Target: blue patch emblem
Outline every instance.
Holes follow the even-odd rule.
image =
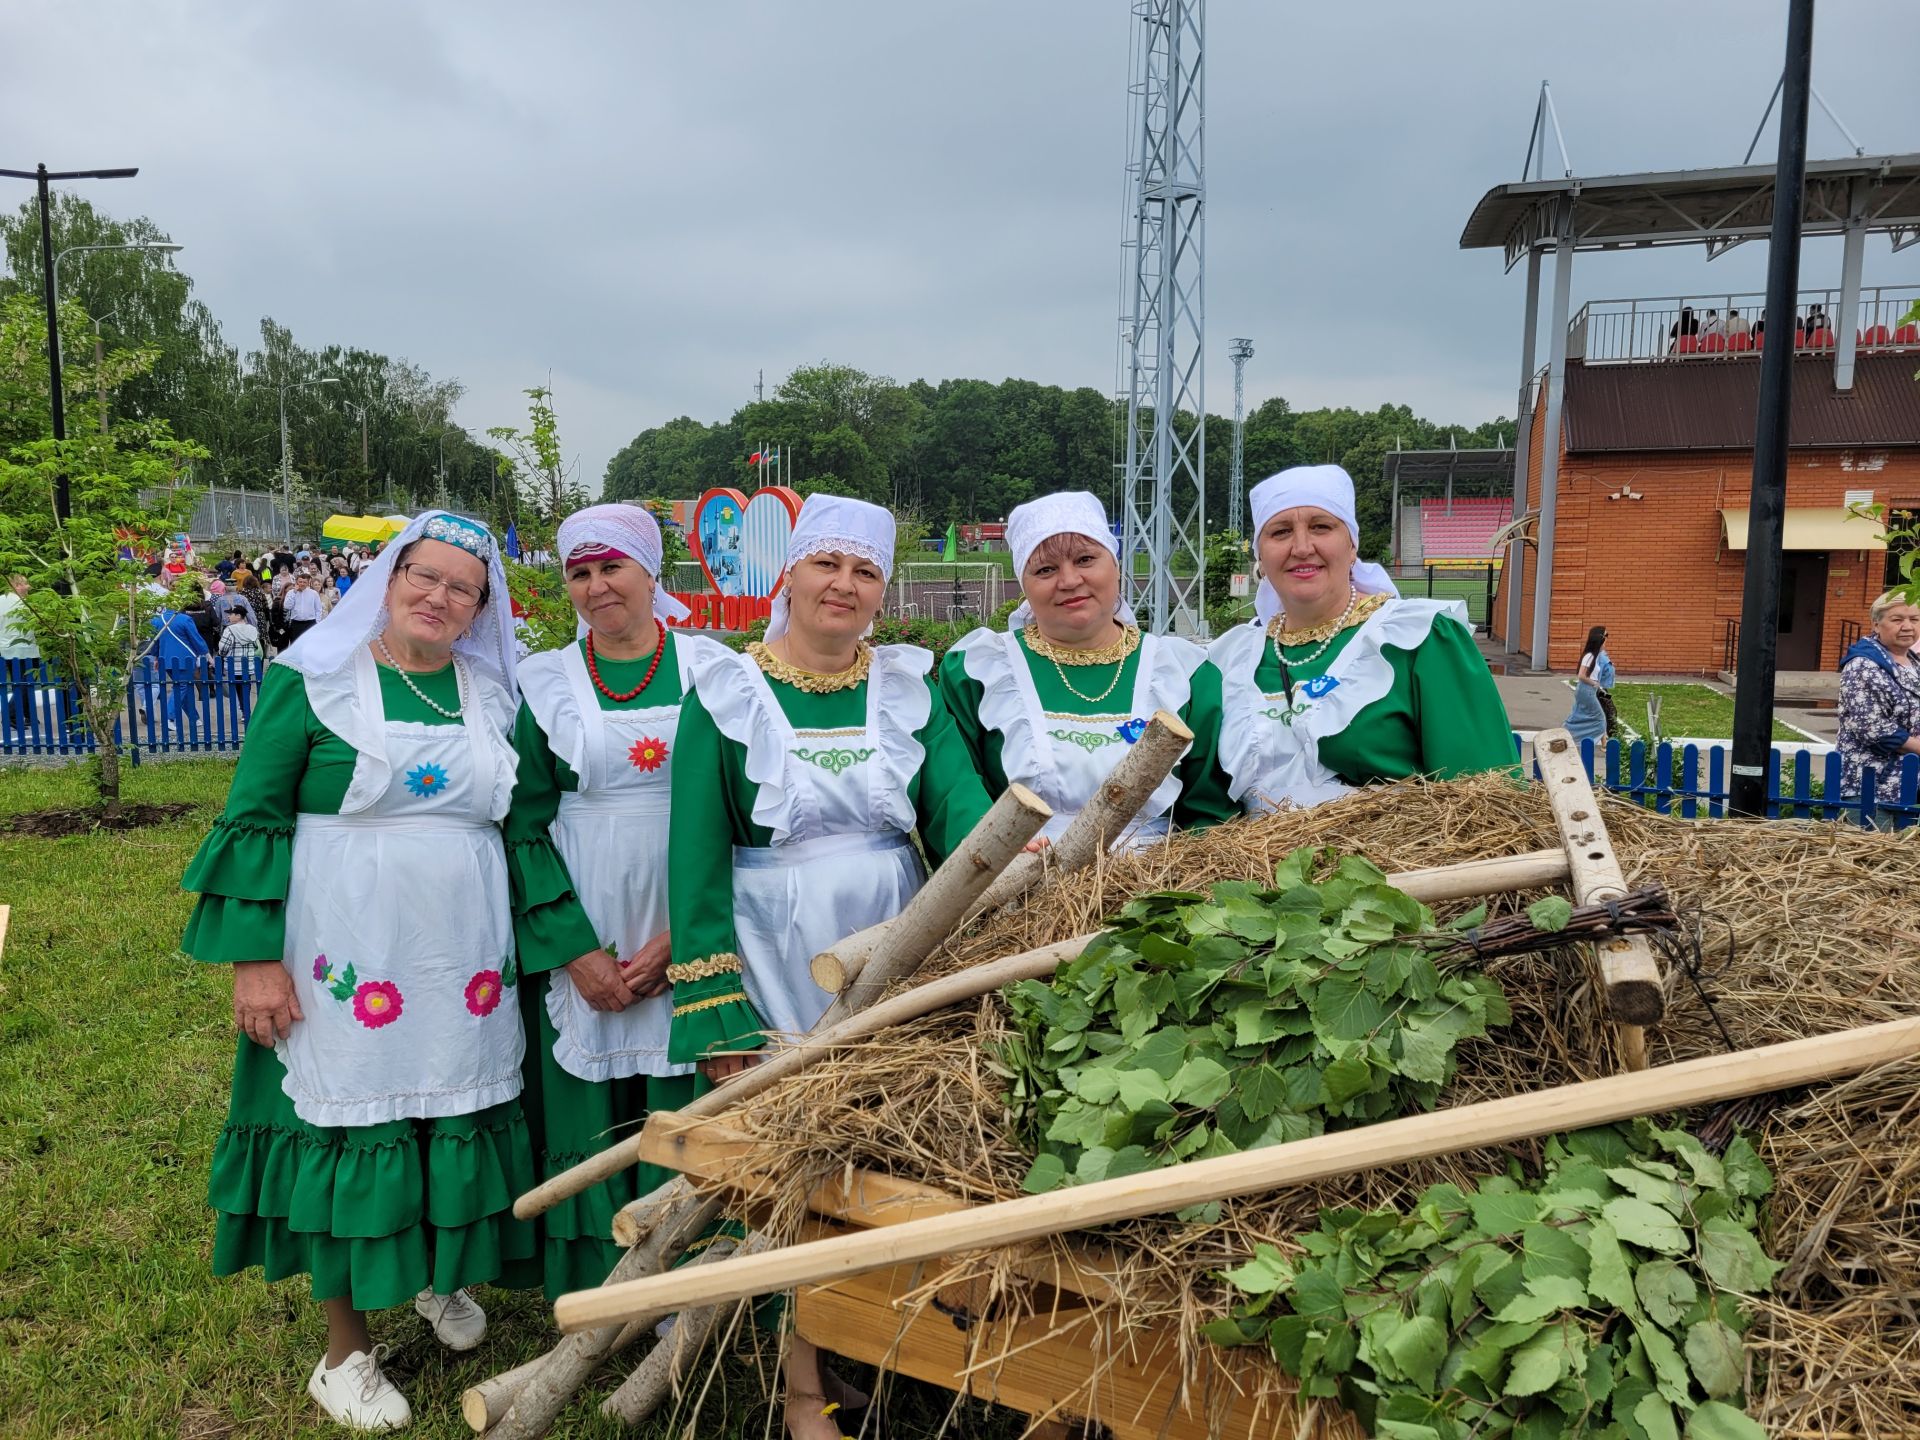
[[[1341,683],[1331,675],[1322,675],[1305,682],[1301,688],[1310,699],[1317,700],[1334,690]]]
[[[1116,733],[1129,745],[1136,743],[1147,727],[1148,721],[1144,719],[1133,718],[1116,727]]]

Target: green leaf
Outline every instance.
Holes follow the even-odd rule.
[[[1434,1386],[1439,1366],[1447,1351],[1447,1329],[1439,1320],[1419,1315],[1399,1327],[1387,1344],[1387,1352],[1401,1372],[1422,1390],[1431,1391]]]
[[[1691,1404],[1689,1370],[1676,1345],[1661,1329],[1651,1326],[1636,1327],[1635,1334],[1652,1369],[1656,1387],[1672,1404]]]
[[[1296,1313],[1310,1318],[1325,1316],[1344,1316],[1346,1312],[1346,1293],[1344,1287],[1327,1271],[1316,1266],[1300,1271],[1291,1290],[1290,1301]]]
[[[1483,925],[1487,919],[1488,909],[1487,901],[1482,902],[1448,922],[1447,929],[1463,933]]]
[[[1698,1238],[1700,1266],[1716,1286],[1742,1294],[1756,1294],[1766,1291],[1783,1265],[1768,1258],[1752,1233],[1730,1217],[1714,1217],[1701,1223]]]
[[[1216,1105],[1232,1087],[1231,1073],[1218,1062],[1203,1056],[1195,1056],[1187,1061],[1170,1082],[1168,1098],[1178,1104],[1205,1107]]]
[[[1652,1260],[1641,1265],[1634,1276],[1634,1287],[1650,1319],[1663,1326],[1673,1329],[1698,1297],[1697,1287],[1690,1273],[1678,1263],[1670,1260]]]
[[[1449,1078],[1449,1063],[1452,1052],[1452,1040],[1446,1036],[1427,1029],[1408,1026],[1400,1030],[1397,1040],[1396,1069],[1410,1079],[1438,1084],[1443,1083]]]
[[[1711,1400],[1699,1405],[1690,1418],[1685,1440],[1766,1440],[1766,1429],[1741,1410],[1717,1400]]]
[[[1673,1216],[1660,1206],[1632,1196],[1620,1196],[1603,1206],[1602,1214],[1623,1242],[1670,1254],[1680,1254],[1688,1248],[1687,1237]]]
[[[1570,920],[1574,906],[1566,899],[1558,896],[1547,896],[1527,907],[1528,920],[1536,929],[1543,932],[1556,932],[1564,929]]]
[[[1603,1167],[1625,1164],[1633,1153],[1625,1136],[1618,1127],[1609,1125],[1576,1131],[1567,1135],[1564,1142],[1569,1154],[1595,1163]]]
[[[1059,1155],[1049,1152],[1037,1157],[1023,1181],[1022,1188],[1027,1193],[1041,1193],[1058,1188],[1065,1183],[1067,1174],[1065,1163]]]
[[[1635,1406],[1632,1413],[1635,1420],[1649,1440],[1680,1440],[1671,1405],[1659,1393],[1645,1395]]]
[[[1330,1100],[1336,1107],[1373,1088],[1372,1069],[1364,1055],[1356,1054],[1334,1062],[1324,1070],[1322,1077]]]
[[[1221,1272],[1221,1278],[1247,1294],[1262,1295],[1285,1289],[1293,1284],[1295,1277],[1294,1267],[1274,1246],[1264,1243],[1257,1243],[1254,1257],[1241,1266]]]
[[[1740,1336],[1717,1319],[1708,1319],[1689,1326],[1685,1352],[1694,1374],[1709,1397],[1720,1398],[1737,1395],[1743,1384],[1743,1351]]]
[[[1216,1344],[1229,1347],[1246,1344],[1263,1336],[1267,1330],[1267,1323],[1262,1320],[1244,1321],[1230,1316],[1217,1318],[1200,1325],[1199,1332],[1202,1337]]]
[[[1589,1261],[1586,1247],[1566,1229],[1539,1224],[1526,1227],[1523,1240],[1523,1272],[1529,1281],[1553,1277],[1570,1278],[1585,1289],[1588,1276]]]
[[[1248,1067],[1237,1076],[1234,1082],[1242,1110],[1248,1118],[1256,1121],[1265,1119],[1282,1105],[1286,1098],[1286,1085],[1280,1073],[1270,1065],[1262,1063]]]
[[[1369,1036],[1387,1018],[1387,1007],[1359,979],[1333,974],[1316,986],[1308,1002],[1317,1027],[1322,1034],[1336,1039],[1357,1040]]]
[[[1553,1325],[1544,1329],[1514,1352],[1511,1367],[1502,1393],[1508,1396],[1529,1396],[1543,1393],[1559,1382],[1568,1371],[1568,1352],[1561,1325]]]
[[[1579,1281],[1563,1276],[1550,1276],[1528,1281],[1525,1292],[1504,1306],[1495,1317],[1497,1321],[1505,1323],[1536,1323],[1564,1310],[1581,1308],[1588,1303],[1587,1289]]]
[[[1685,1213],[1685,1200],[1680,1184],[1674,1180],[1663,1179],[1632,1166],[1608,1168],[1604,1173],[1620,1188],[1636,1198],[1659,1206],[1676,1216]]]
[[[1636,1295],[1634,1277],[1625,1253],[1610,1223],[1603,1219],[1592,1222],[1586,1240],[1590,1263],[1588,1287],[1593,1297],[1637,1319],[1640,1313]],[[1672,1262],[1652,1262],[1670,1265]]]
[[[1536,1195],[1526,1192],[1489,1192],[1482,1190],[1469,1197],[1469,1203],[1476,1227],[1491,1237],[1519,1233],[1540,1219],[1540,1202]]]
[[[1743,1196],[1757,1199],[1769,1194],[1773,1188],[1772,1176],[1746,1137],[1737,1134],[1729,1143],[1722,1157],[1722,1164],[1728,1187]]]

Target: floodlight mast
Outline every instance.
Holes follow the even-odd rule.
[[[1132,237],[1126,244],[1131,299],[1122,337],[1127,374],[1123,530],[1123,580],[1128,598],[1155,632],[1204,636],[1205,469],[1204,346],[1204,0],[1134,0],[1134,15],[1144,28],[1136,41],[1136,72],[1130,87]],[[1183,437],[1175,422],[1184,409],[1194,422]],[[1138,574],[1134,557],[1146,553],[1149,573]]]
[[[1254,353],[1251,339],[1236,338],[1230,341],[1229,355],[1234,367],[1234,418],[1233,441],[1229,481],[1229,510],[1227,526],[1234,535],[1245,535],[1247,523],[1244,470],[1244,366]]]

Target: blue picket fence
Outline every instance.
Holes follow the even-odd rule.
[[[255,659],[195,664],[147,662],[130,680],[119,735],[135,764],[144,755],[233,752],[242,744],[264,666]],[[1581,741],[1583,764],[1598,785],[1664,813],[1718,818],[1726,814],[1730,760],[1728,746],[1608,741],[1603,746]],[[1893,775],[1881,777],[1868,770],[1861,794],[1842,795],[1840,756],[1832,752],[1815,761],[1805,750],[1771,752],[1767,789],[1769,818],[1839,820],[1904,828],[1920,822],[1920,756],[1907,755]],[[17,756],[82,756],[95,749],[92,736],[72,722],[76,711],[69,690],[42,661],[0,661],[0,760]]]
[[[117,738],[134,764],[144,755],[234,752],[241,746],[265,665],[258,658],[187,662],[144,661],[130,678],[117,727]],[[50,666],[41,661],[12,659],[0,662],[0,759],[21,756],[85,756],[96,748],[93,735],[79,722],[78,697]]]

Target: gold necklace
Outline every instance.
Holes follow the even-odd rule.
[[[830,694],[856,687],[867,678],[874,652],[873,647],[863,642],[858,645],[854,663],[839,672],[824,673],[807,670],[778,657],[762,641],[747,644],[746,652],[767,676],[807,693]]]
[[[1363,622],[1383,605],[1388,597],[1383,594],[1359,595],[1356,591],[1346,610],[1332,620],[1316,627],[1299,630],[1287,630],[1284,612],[1274,618],[1268,628],[1269,636],[1279,645],[1295,647],[1329,639],[1346,629]]]
[[[1030,622],[1022,633],[1029,650],[1052,662],[1062,686],[1071,694],[1088,704],[1098,704],[1108,699],[1116,689],[1124,672],[1124,660],[1139,647],[1141,635],[1138,625],[1125,625],[1120,640],[1098,650],[1086,650],[1060,646],[1046,639],[1036,624]],[[1087,666],[1114,664],[1114,673],[1106,689],[1095,696],[1077,690],[1068,677],[1065,666]]]

